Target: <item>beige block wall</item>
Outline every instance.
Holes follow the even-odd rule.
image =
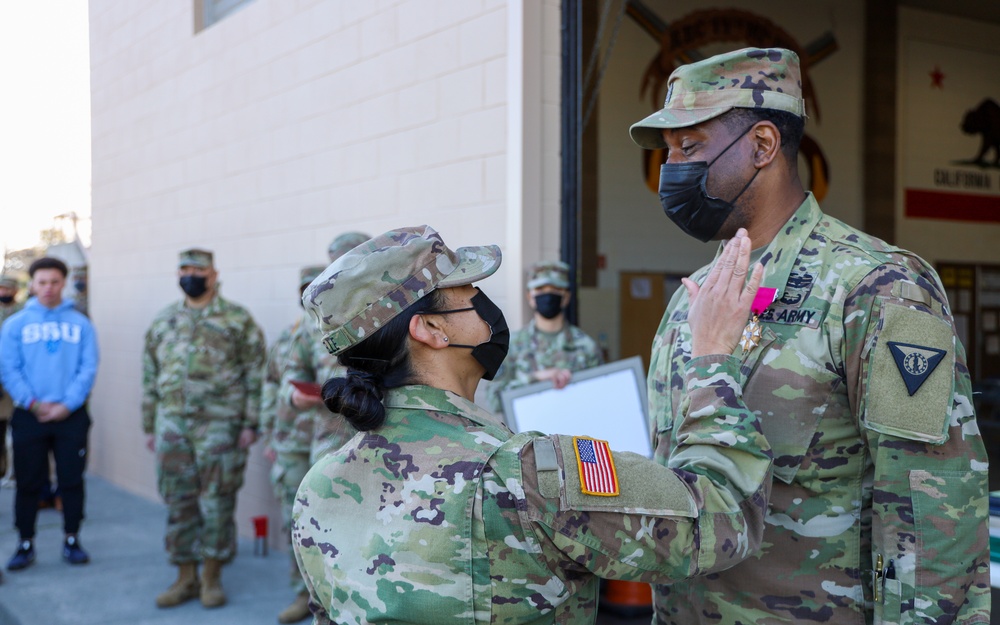
[[[144,332],[156,312],[181,296],[175,274],[177,250],[196,245],[215,250],[224,295],[248,307],[271,340],[300,313],[296,298],[298,268],[324,261],[326,245],[335,235],[351,229],[376,234],[398,225],[432,224],[450,245],[499,243],[505,251],[505,266],[483,286],[508,313],[513,327],[521,325],[522,264],[558,254],[559,88],[559,1],[443,0],[348,2],[337,0],[259,0],[195,35],[191,1],[155,0],[144,2],[90,0],[93,134],[93,242],[90,274],[91,308],[102,350],[102,363],[93,395],[92,471],[140,495],[156,499],[154,464],[140,429],[141,353]],[[236,515],[242,534],[251,534],[250,517],[267,513],[276,529],[278,515],[267,479],[268,465],[254,447]]]

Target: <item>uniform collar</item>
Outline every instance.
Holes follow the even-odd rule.
[[[198,309],[187,306],[184,298],[180,302],[180,307],[184,310],[196,316],[207,315],[213,314],[219,312],[223,306],[222,298],[220,293],[217,288],[209,303],[205,307]]]
[[[823,214],[812,193],[807,191],[805,199],[758,257],[764,268],[764,274],[760,286],[777,289],[774,301],[780,300],[800,252],[813,231],[820,221]],[[719,249],[716,259],[724,247],[725,242]]]
[[[529,326],[531,334],[539,334],[549,336],[558,336],[564,334],[568,334],[570,324],[569,324],[568,320],[564,320],[564,323],[561,329],[555,332],[547,332],[540,329],[537,324],[537,323],[533,316],[529,321]]]
[[[386,408],[409,410],[430,410],[452,414],[468,420],[479,425],[497,427],[505,427],[502,420],[476,404],[450,391],[423,385],[408,385],[387,390],[384,402]]]

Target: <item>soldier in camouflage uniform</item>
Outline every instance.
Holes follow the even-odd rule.
[[[598,344],[577,327],[567,322],[564,312],[571,298],[568,264],[560,261],[550,261],[536,264],[529,268],[527,278],[527,300],[533,312],[533,317],[527,326],[513,334],[508,355],[496,378],[487,387],[487,399],[490,410],[497,414],[503,414],[502,392],[522,387],[537,381],[551,381],[556,389],[564,388],[570,381],[573,372],[600,365],[603,360]]]
[[[22,304],[15,300],[18,289],[18,282],[14,277],[6,275],[0,275],[0,327],[8,317],[21,310]],[[6,444],[6,433],[9,421],[13,411],[13,402],[0,384],[0,479],[6,474],[8,467],[8,460]]]
[[[751,245],[733,246],[713,274],[717,288],[695,299],[703,309],[693,342],[704,355],[691,361],[685,372],[689,390],[683,440],[670,469],[634,453],[611,452],[603,440],[529,432],[515,435],[499,419],[471,402],[480,378],[493,378],[506,352],[508,334],[501,310],[471,284],[497,271],[501,252],[494,246],[449,249],[431,227],[423,226],[389,231],[344,255],[311,284],[302,298],[324,333],[323,343],[348,369],[348,375],[325,384],[324,401],[360,431],[345,446],[321,459],[305,477],[296,499],[292,540],[311,595],[314,623],[592,623],[596,617],[598,577],[666,582],[728,568],[757,550],[770,485],[770,451],[755,415],[740,406],[738,359],[722,354],[736,344],[754,292],[733,269],[747,270]]]
[[[339,415],[333,413],[323,404],[321,395],[308,394],[295,386],[293,382],[322,385],[331,378],[344,376],[347,370],[322,346],[321,335],[310,320],[305,320],[292,337],[285,368],[283,374],[279,401],[306,412],[311,423],[310,466],[329,451],[339,448],[355,433]]]
[[[219,607],[227,601],[220,582],[221,567],[235,556],[236,543],[234,515],[237,493],[243,482],[247,451],[255,440],[259,419],[261,377],[266,351],[263,334],[246,309],[223,298],[217,291],[217,276],[211,251],[192,249],[180,253],[178,277],[186,298],[161,310],[146,333],[143,357],[143,430],[147,436],[147,446],[156,452],[158,488],[169,509],[165,542],[171,563],[179,567],[178,580],[156,599],[158,607],[171,607],[199,596],[204,607]],[[199,561],[205,563],[199,583],[197,568]]]
[[[0,327],[6,319],[22,309],[23,305],[15,300],[19,285],[17,281],[13,276],[5,275],[0,275]]]
[[[89,316],[88,307],[88,270],[87,265],[79,265],[72,268],[72,282],[74,290],[73,299],[74,308],[83,314]]]
[[[331,378],[344,376],[346,371],[322,345],[321,335],[313,323],[303,323],[293,336],[282,384],[282,400],[301,410],[309,410],[313,420],[313,435],[310,456],[310,465],[314,463],[329,451],[340,448],[353,434],[353,430],[340,416],[330,412],[323,404],[321,396],[308,394],[295,387],[292,382],[307,382],[321,385]],[[371,239],[369,235],[359,232],[347,232],[336,237],[328,246],[328,255],[331,263],[355,247]]]
[[[797,154],[804,116],[798,59],[790,50],[744,49],[680,67],[670,76],[665,108],[631,127],[631,136],[642,148],[667,148],[668,160],[661,170],[660,195],[664,210],[684,231],[702,240],[722,240],[722,255],[736,227],[747,227],[764,271],[761,292],[773,291],[754,306],[744,345],[734,352],[746,381],[741,404],[758,415],[775,455],[774,484],[761,553],[730,571],[655,590],[657,623],[707,624],[850,623],[989,623],[990,583],[987,532],[987,458],[974,415],[969,374],[944,290],[934,270],[917,255],[865,234],[823,214],[813,196],[804,191],[797,174]],[[648,381],[651,424],[659,461],[673,467],[670,454],[683,446],[684,380],[691,349],[690,301],[686,289],[673,294],[654,341]],[[702,283],[706,268],[693,273],[689,282]]]
[[[302,479],[310,467],[310,453],[314,420],[312,412],[297,409],[286,401],[279,401],[279,391],[283,373],[287,365],[293,337],[308,320],[301,318],[283,330],[270,349],[263,377],[260,417],[260,438],[266,444],[264,456],[273,463],[270,477],[275,495],[281,506],[283,534],[291,541],[291,516],[294,497]],[[297,598],[277,616],[280,623],[295,623],[309,616],[308,595],[291,549],[289,555],[291,560],[290,581]],[[325,265],[305,267],[300,271],[299,288],[300,298],[306,286],[325,270]]]

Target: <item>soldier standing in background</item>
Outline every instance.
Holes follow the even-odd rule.
[[[345,371],[331,354],[322,346],[317,328],[311,323],[303,323],[293,337],[282,385],[283,400],[290,403],[299,410],[311,410],[314,425],[311,455],[311,464],[331,450],[339,448],[354,433],[343,418],[330,412],[323,404],[321,396],[307,393],[296,387],[293,382],[315,383],[321,386],[331,378],[343,376]],[[328,248],[328,257],[332,263],[352,249],[370,239],[369,235],[359,232],[347,232],[336,237]]]
[[[248,448],[255,442],[259,419],[261,377],[266,351],[263,334],[245,308],[220,297],[212,252],[192,248],[179,254],[179,284],[186,297],[159,312],[146,334],[143,358],[143,430],[147,436],[147,447],[156,453],[158,488],[168,507],[165,544],[171,563],[179,568],[177,581],[155,599],[158,607],[172,607],[200,596],[204,607],[219,607],[227,601],[221,585],[221,567],[235,556],[236,532],[234,517],[237,493],[243,482]],[[200,561],[204,564],[200,583],[197,568]]]
[[[275,495],[281,506],[283,535],[291,545],[291,515],[295,494],[304,476],[310,467],[310,453],[315,418],[312,411],[299,410],[286,401],[280,400],[280,388],[283,372],[287,366],[293,337],[308,320],[301,316],[296,322],[283,330],[270,349],[264,373],[261,404],[261,439],[266,445],[263,455],[273,463],[270,475]],[[278,615],[278,623],[294,623],[309,617],[308,594],[293,553],[289,548],[291,586],[296,592],[296,599]],[[312,266],[301,269],[299,284],[300,306],[302,291],[324,270],[326,266]]]
[[[87,265],[79,265],[73,267],[71,276],[74,289],[73,301],[75,309],[85,315],[89,316],[88,307],[88,270]]]
[[[0,327],[7,318],[22,309],[22,305],[16,301],[16,296],[18,289],[18,281],[12,276],[4,275],[0,275]]]
[[[15,300],[18,289],[18,282],[14,277],[0,274],[0,328],[6,319],[22,309],[22,305]],[[9,395],[0,384],[0,478],[4,477],[8,469],[8,459],[6,443],[6,433],[9,421],[13,411],[13,403]]]
[[[548,380],[559,390],[570,382],[573,372],[600,365],[604,359],[596,342],[577,327],[567,321],[564,314],[571,297],[568,264],[560,261],[536,263],[529,269],[527,275],[527,300],[534,313],[530,323],[512,336],[509,354],[496,378],[487,387],[488,408],[496,414],[503,414],[502,391],[519,388],[535,382]]]
[[[667,162],[661,168],[659,193],[663,210],[686,233],[702,241],[722,241],[719,254],[726,254],[738,229],[745,228],[756,247],[752,256],[764,266],[761,293],[735,355],[746,378],[741,404],[757,415],[774,452],[774,482],[761,553],[727,572],[655,589],[657,624],[810,623],[988,623],[990,619],[990,560],[987,523],[987,457],[974,415],[970,379],[944,290],[935,272],[923,259],[826,216],[798,178],[798,151],[805,115],[798,56],[788,50],[747,48],[676,68],[669,78],[664,108],[631,127],[631,138],[643,148],[667,148]],[[706,280],[707,266],[692,275],[670,300],[653,344],[648,383],[649,410],[657,460],[671,467],[670,453],[683,446],[684,374],[691,360],[691,286]]]

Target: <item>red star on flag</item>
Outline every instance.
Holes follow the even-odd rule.
[[[940,70],[939,66],[935,65],[934,70],[928,73],[932,80],[931,88],[943,89],[943,79],[945,78],[945,74]]]

